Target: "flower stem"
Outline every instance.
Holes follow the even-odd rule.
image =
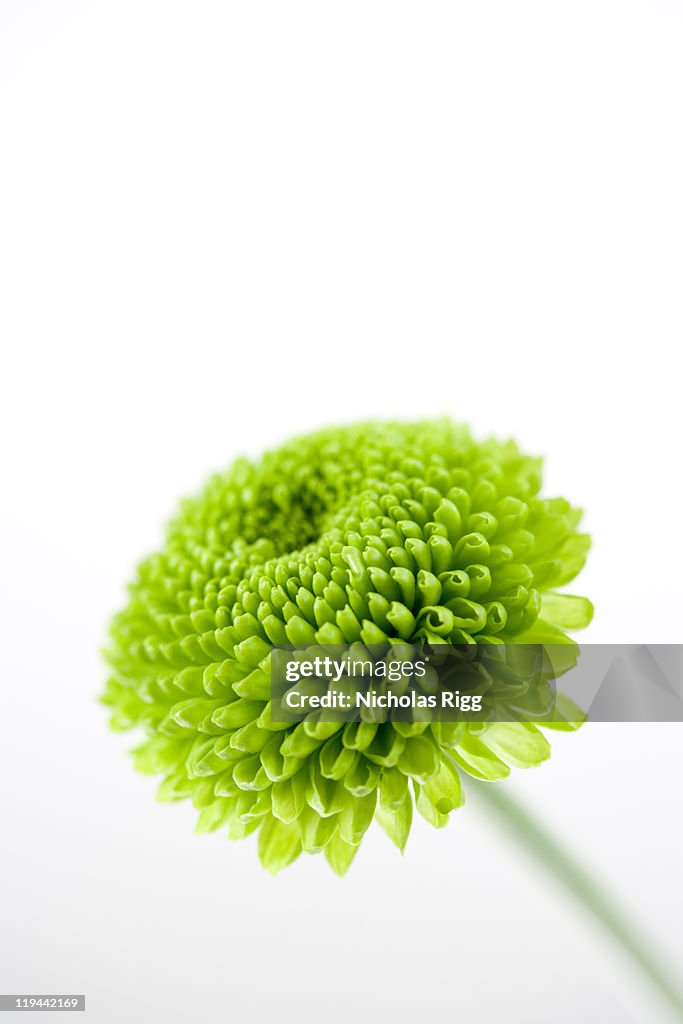
[[[683,1022],[683,996],[676,983],[659,964],[647,944],[640,936],[638,927],[629,921],[617,904],[591,876],[541,824],[505,792],[506,786],[495,783],[486,783],[470,787],[476,790],[477,797],[489,806],[506,825],[521,845],[534,856],[555,879],[562,883],[577,901],[593,916],[628,955],[658,992],[664,997],[679,1019]]]

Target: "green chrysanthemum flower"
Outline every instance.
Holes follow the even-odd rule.
[[[522,454],[513,442],[475,442],[466,429],[445,420],[412,424],[372,423],[323,431],[292,441],[254,463],[239,459],[226,474],[212,478],[199,498],[186,501],[169,529],[165,549],[143,562],[131,587],[129,604],[113,621],[108,659],[113,671],[103,700],[113,708],[112,726],[123,729],[142,725],[148,736],[134,754],[139,770],[165,775],[158,795],[167,801],[190,797],[200,812],[198,829],[205,832],[226,825],[232,839],[258,831],[260,860],[275,872],[302,852],[324,852],[334,871],[344,874],[374,817],[401,849],[405,846],[414,807],[436,828],[462,803],[460,770],[485,781],[502,779],[515,766],[536,765],[548,757],[549,745],[541,732],[531,723],[322,722],[313,718],[290,726],[271,719],[269,659],[273,644],[421,641],[448,643],[561,643],[569,640],[564,630],[586,626],[592,612],[588,600],[555,593],[583,567],[590,538],[576,531],[582,513],[563,499],[540,499],[541,462]]]

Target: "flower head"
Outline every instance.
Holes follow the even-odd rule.
[[[164,775],[158,795],[167,800],[190,798],[199,811],[198,830],[207,831],[226,826],[231,839],[257,832],[262,863],[275,872],[304,852],[324,852],[334,870],[344,874],[374,817],[402,850],[407,840],[414,808],[437,828],[462,801],[460,771],[488,781],[502,779],[512,767],[538,764],[549,756],[549,744],[532,723],[329,722],[312,719],[285,726],[271,719],[269,659],[273,644],[383,644],[394,640],[442,643],[560,643],[569,640],[564,631],[588,624],[592,609],[587,599],[555,593],[583,567],[590,539],[577,531],[581,513],[562,498],[540,499],[541,462],[521,453],[514,442],[474,441],[466,428],[443,420],[414,423],[369,423],[321,431],[292,441],[254,463],[240,459],[224,474],[213,477],[198,498],[185,501],[168,530],[165,548],[143,562],[130,589],[130,602],[113,620],[108,658],[112,671],[103,700],[112,707],[115,728],[143,727],[147,737],[134,753],[139,770]]]

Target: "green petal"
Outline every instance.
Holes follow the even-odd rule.
[[[341,877],[346,873],[350,865],[358,850],[358,846],[350,844],[344,841],[337,832],[330,840],[325,847],[324,852],[326,859],[336,874]]]
[[[259,667],[238,681],[233,683],[233,690],[241,697],[256,701],[268,701],[271,696],[271,683],[270,676]]]
[[[534,725],[530,723],[510,722],[492,723],[486,730],[481,737],[485,745],[509,765],[523,768],[537,765],[550,758],[550,745]]]
[[[402,772],[395,768],[391,768],[383,770],[380,782],[380,801],[382,806],[388,810],[394,810],[401,806],[405,799],[408,793],[408,779]]]
[[[381,770],[378,766],[369,761],[364,757],[360,757],[343,779],[343,785],[347,791],[355,797],[364,797],[377,788],[379,782]]]
[[[397,764],[406,744],[406,739],[402,736],[390,725],[384,725],[377,733],[371,744],[364,750],[364,757],[379,765],[386,767],[391,767]]]
[[[194,787],[194,783],[188,779],[186,771],[183,769],[164,779],[157,790],[157,800],[164,802],[169,802],[185,798],[191,795]]]
[[[212,702],[215,708],[211,716],[211,722],[221,730],[239,728],[249,723],[259,716],[264,706],[261,702],[241,698],[221,707],[221,702]],[[183,710],[182,717],[187,719],[187,711]],[[174,714],[177,722],[178,717]]]
[[[195,831],[199,833],[215,831],[230,819],[234,810],[234,800],[227,798],[215,800],[201,811],[197,823]]]
[[[241,821],[237,819],[231,819],[228,824],[228,838],[231,840],[238,840],[246,838],[258,829],[260,824],[260,819],[256,818],[245,821]]]
[[[552,729],[558,731],[574,731],[580,727],[587,719],[587,714],[565,695],[558,692],[555,699],[555,705],[551,720],[543,721],[543,728]]]
[[[515,636],[515,643],[520,644],[540,644],[549,646],[566,644],[567,645],[575,643],[563,630],[539,618],[530,628]]]
[[[453,754],[454,760],[470,775],[481,780],[494,781],[507,777],[510,771],[509,767],[502,761],[480,740],[474,736],[468,735],[461,740]]]
[[[306,805],[297,821],[299,833],[303,850],[310,853],[320,852],[329,841],[336,830],[339,816],[325,817],[320,816],[312,807]]]
[[[464,796],[457,768],[449,761],[442,757],[438,774],[427,780],[422,787],[422,791],[427,799],[432,803],[436,811],[440,814],[447,815],[453,810],[461,806],[464,801]]]
[[[179,763],[185,761],[189,754],[194,742],[191,738],[187,739],[172,738],[161,735],[147,740],[133,751],[134,763],[137,770],[146,774],[160,774],[167,771],[171,771]]]
[[[591,622],[594,610],[591,602],[585,597],[561,594],[552,592],[543,594],[542,599],[542,609],[541,613],[544,620],[562,628],[572,630],[584,628]]]
[[[306,803],[306,794],[308,786],[308,772],[304,766],[291,778],[273,783],[272,790],[272,814],[282,822],[288,824],[296,820],[302,812]]]
[[[350,801],[347,807],[339,816],[339,835],[344,841],[353,845],[358,845],[362,839],[374,816],[377,800],[377,791],[375,790],[369,795]]]
[[[407,795],[399,807],[389,810],[380,805],[377,807],[375,816],[380,825],[389,837],[403,853],[409,834],[412,821],[413,806],[411,796]]]
[[[263,867],[274,874],[290,864],[298,857],[302,850],[297,824],[286,824],[272,817],[267,817],[263,822],[259,831],[258,842],[258,854]]]
[[[356,751],[343,745],[341,733],[338,733],[326,742],[320,752],[319,759],[321,772],[327,779],[340,780],[351,770],[360,754]]]
[[[349,797],[342,783],[325,778],[321,773],[317,757],[311,760],[309,773],[310,779],[306,792],[307,803],[322,817],[327,817],[337,814],[346,807]]]
[[[398,768],[419,783],[425,782],[439,771],[440,761],[438,750],[430,740],[423,736],[413,736],[407,740],[406,745],[398,761]]]
[[[449,819],[448,815],[440,812],[436,809],[433,803],[425,792],[423,787],[415,783],[416,808],[418,812],[432,827],[439,829],[445,827],[448,823]]]

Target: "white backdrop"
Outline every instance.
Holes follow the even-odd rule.
[[[473,1023],[667,1020],[567,904],[474,805],[457,812],[445,832],[416,826],[404,859],[378,833],[370,835],[346,880],[335,879],[320,858],[304,858],[273,881],[258,865],[253,844],[193,835],[193,809],[154,802],[155,781],[136,776],[124,754],[132,738],[111,735],[96,699],[105,678],[98,651],[136,560],[158,544],[177,499],[241,452],[256,453],[308,428],[356,419],[450,414],[482,433],[512,434],[530,451],[547,453],[547,490],[584,505],[595,549],[575,588],[596,602],[591,641],[680,642],[680,374],[683,182],[683,13],[673,0],[532,3],[226,2],[0,0],[0,315],[3,460],[2,561],[3,698],[0,713],[0,991],[85,992],[92,1022],[280,1019],[287,1024],[442,1018]],[[547,818],[665,946],[682,948],[680,727],[597,725],[555,740],[552,763],[509,782],[510,789]]]

